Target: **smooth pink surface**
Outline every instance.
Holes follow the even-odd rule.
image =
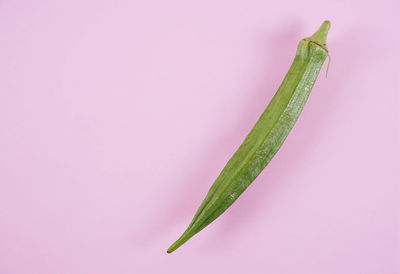
[[[0,274],[128,274],[156,273],[192,274],[203,273],[346,274],[399,274],[399,246],[399,91],[399,1],[316,1],[227,1],[11,1],[3,0],[0,6]],[[252,185],[224,215],[170,256],[165,250],[185,229],[213,181],[251,128],[277,89],[291,63],[299,40],[315,31],[325,18],[333,22],[328,42],[332,58],[328,78],[324,77],[325,65],[301,117],[276,157]]]

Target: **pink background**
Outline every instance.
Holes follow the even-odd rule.
[[[204,273],[338,274],[399,274],[399,247],[399,95],[399,0],[370,1],[361,0],[341,1],[305,0],[301,1],[161,0],[139,1],[1,1],[0,8],[0,274],[126,274],[159,273],[191,274]],[[331,19],[332,27],[328,39],[332,60],[328,78],[321,74],[300,119],[275,158],[254,183],[224,215],[170,256],[165,250],[185,229],[213,181],[251,128],[277,89],[291,63],[299,40],[315,31],[324,19]]]

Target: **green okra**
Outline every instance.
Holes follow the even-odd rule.
[[[255,179],[267,165],[279,149],[297,120],[304,106],[324,62],[329,55],[325,40],[330,27],[330,21],[324,21],[318,30],[311,36],[300,41],[298,45],[296,55],[292,64],[281,85],[263,113],[241,145],[228,162],[210,189],[188,227],[181,237],[173,244],[169,248],[167,252],[171,253],[221,215],[243,192]]]

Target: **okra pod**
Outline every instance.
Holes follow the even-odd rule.
[[[311,36],[301,40],[298,45],[294,60],[290,68],[278,90],[246,138],[231,158],[215,181],[186,230],[178,240],[170,246],[167,252],[171,253],[221,215],[243,192],[255,179],[267,165],[279,149],[297,120],[305,104],[323,64],[329,54],[326,44],[326,39],[330,26],[330,21],[324,21],[318,30]]]

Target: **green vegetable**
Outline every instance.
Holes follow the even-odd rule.
[[[297,120],[303,108],[324,62],[329,55],[326,45],[326,37],[330,27],[330,21],[324,21],[319,29],[311,36],[300,41],[297,50],[295,58],[280,87],[255,125],[239,148],[226,165],[212,186],[187,229],[179,239],[168,249],[167,253],[171,253],[221,215],[243,192],[255,179],[270,161],[279,149]]]

